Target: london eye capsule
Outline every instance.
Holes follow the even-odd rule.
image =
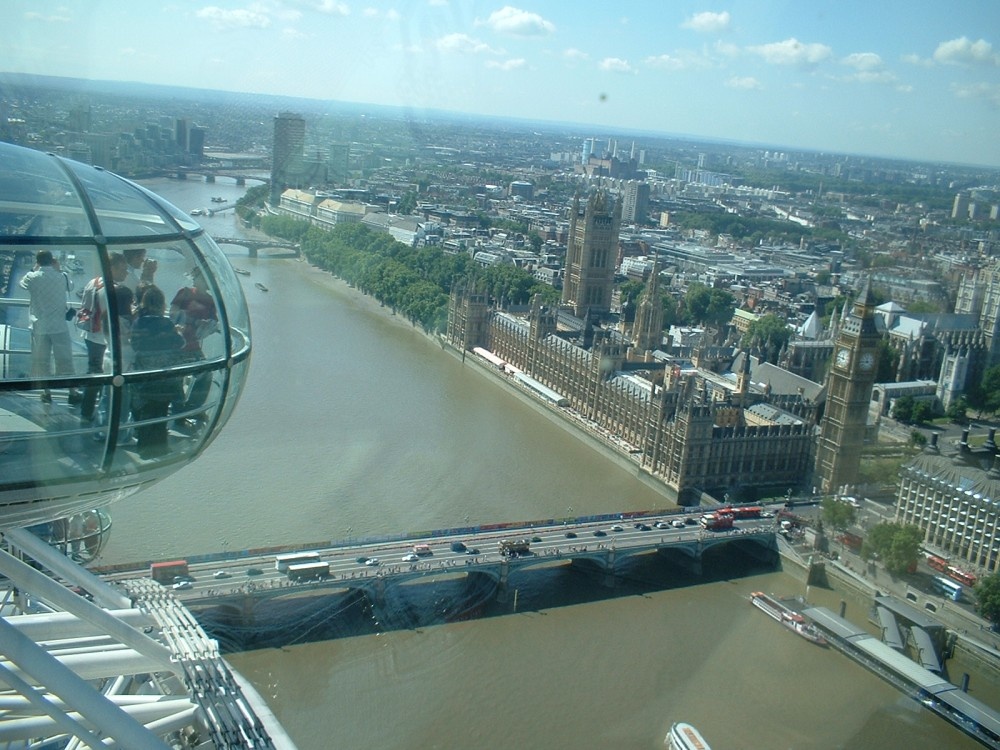
[[[247,376],[251,347],[249,313],[238,279],[222,251],[193,219],[153,193],[108,171],[26,148],[0,142],[0,530],[69,518],[125,497],[187,465],[208,446],[231,415]]]

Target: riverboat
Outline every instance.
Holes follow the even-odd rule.
[[[211,201],[215,203],[224,203],[226,199],[223,197],[213,197],[212,196]]]
[[[750,599],[752,604],[786,627],[807,640],[818,645],[826,645],[826,641],[816,628],[799,613],[780,600],[761,592],[752,592]]]
[[[268,292],[269,290],[267,286],[260,282],[256,282],[255,285],[257,289],[263,292]]]
[[[245,276],[250,276],[251,272],[245,269],[238,267],[234,267],[234,270],[237,274]]]
[[[672,726],[664,741],[665,746],[671,750],[712,750],[707,742],[696,728],[688,723],[680,722],[676,722]]]

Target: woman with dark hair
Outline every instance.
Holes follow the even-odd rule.
[[[132,328],[131,344],[134,354],[133,371],[162,371],[180,363],[184,339],[166,314],[165,294],[157,287],[152,285],[141,290],[136,319]],[[136,383],[132,392],[132,408],[139,454],[144,460],[164,455],[168,449],[168,430],[167,417],[170,403],[179,398],[182,390],[182,378],[162,374],[157,378]]]

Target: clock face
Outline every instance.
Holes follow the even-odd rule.
[[[836,357],[836,364],[841,367],[846,367],[850,360],[850,354],[849,350],[845,348],[842,348],[838,350]]]
[[[870,352],[865,352],[867,353],[862,354],[859,361],[859,365],[862,370],[870,370],[874,367],[875,361],[874,355]]]

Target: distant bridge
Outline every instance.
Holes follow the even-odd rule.
[[[178,179],[184,180],[190,177],[203,177],[207,183],[214,183],[217,177],[227,177],[235,180],[237,185],[244,186],[247,180],[252,180],[267,184],[270,180],[270,175],[257,168],[242,169],[230,166],[226,167],[218,167],[201,166],[197,167],[179,167],[171,172]]]
[[[235,238],[219,237],[211,235],[217,244],[233,245],[245,247],[249,250],[249,257],[254,258],[258,257],[259,250],[277,248],[291,251],[289,254],[299,258],[300,254],[300,245],[275,239],[260,240],[240,238]]]

